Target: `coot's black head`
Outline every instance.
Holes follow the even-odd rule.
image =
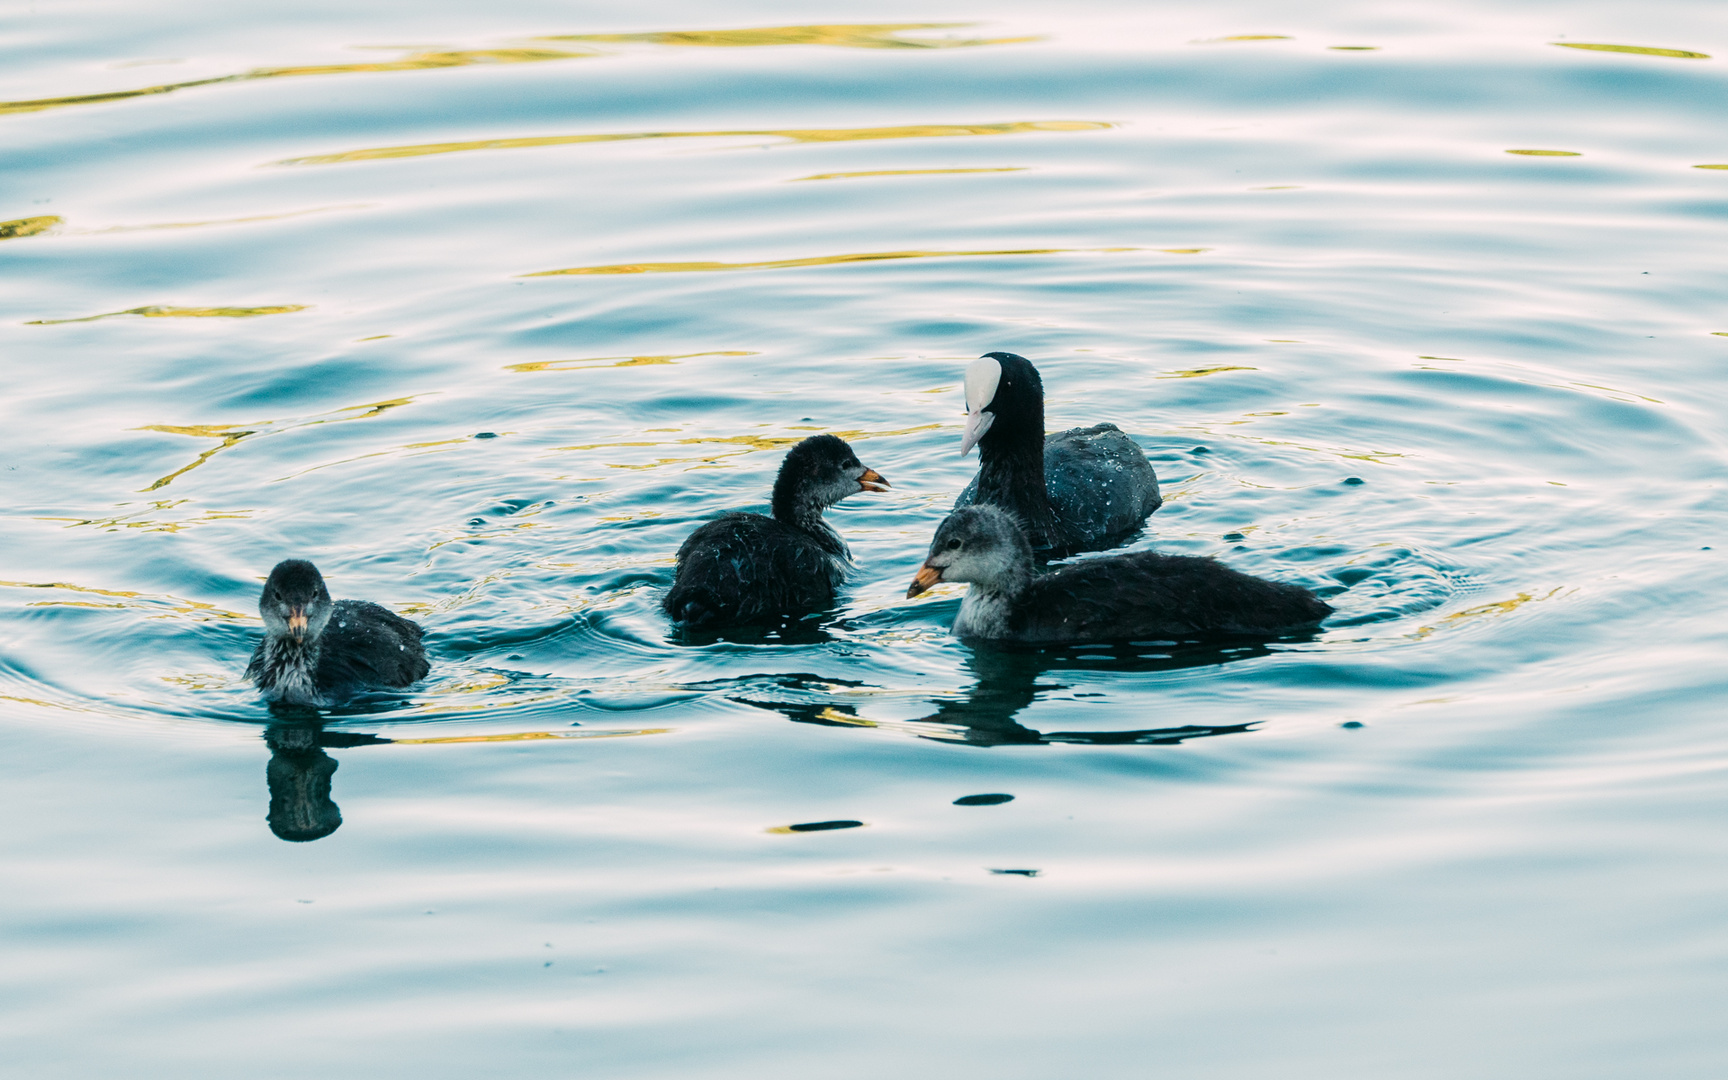
[[[879,474],[860,463],[852,449],[844,440],[832,435],[818,435],[803,440],[789,451],[778,474],[773,493],[774,516],[783,520],[805,517],[860,491],[885,491],[889,483]]]
[[[260,602],[260,610],[268,633],[275,638],[289,638],[297,642],[317,639],[330,618],[333,604],[321,574],[313,564],[305,560],[291,559],[278,563],[273,569],[265,585]]]
[[[927,557],[908,590],[908,599],[943,581],[972,582],[985,586],[1002,586],[1031,575],[1034,556],[1023,528],[1011,514],[992,505],[972,505],[953,512],[940,525],[932,541]]]
[[[1044,436],[1043,394],[1041,379],[1035,367],[1023,357],[1007,352],[990,352],[973,361],[965,371],[964,387],[968,413],[962,443],[962,456],[981,441],[988,447],[1010,442],[1034,440],[1041,455]]]

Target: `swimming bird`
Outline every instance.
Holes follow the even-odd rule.
[[[964,388],[968,413],[961,446],[963,456],[976,444],[980,460],[979,474],[955,502],[956,509],[977,503],[1000,506],[1019,517],[1040,560],[1113,546],[1134,532],[1163,504],[1155,471],[1138,444],[1109,422],[1045,436],[1043,387],[1038,371],[1026,358],[1011,353],[991,352],[971,362],[965,372]]]
[[[1276,635],[1314,627],[1333,611],[1330,606],[1302,587],[1251,577],[1208,558],[1139,552],[1081,560],[1037,575],[1032,550],[1024,531],[1008,513],[994,506],[973,506],[954,511],[942,522],[906,595],[913,598],[940,581],[971,582],[953,627],[954,635],[997,641],[1032,643],[1078,642],[1144,638],[1180,639],[1218,635]]]
[[[692,628],[757,623],[802,615],[832,607],[835,593],[850,566],[849,549],[823,517],[826,508],[859,491],[885,491],[890,485],[880,474],[860,463],[849,444],[834,435],[817,435],[801,441],[787,453],[773,486],[771,516],[731,511],[698,527],[678,550],[675,582],[662,603],[673,622]]]
[[[269,701],[308,706],[328,706],[366,689],[407,687],[430,672],[419,625],[369,601],[332,600],[320,573],[310,561],[291,559],[278,562],[267,580],[259,603],[267,634],[254,651],[245,675]]]

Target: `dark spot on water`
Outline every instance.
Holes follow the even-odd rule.
[[[1027,877],[1029,878],[1038,876],[1041,872],[1039,869],[1006,869],[990,868],[989,873],[996,875],[1010,875]]]
[[[495,432],[477,432],[472,438],[481,439],[490,439],[498,437]]]
[[[857,820],[833,820],[829,821],[812,822],[795,824],[786,827],[787,831],[796,833],[824,831],[862,827],[864,823]]]
[[[1338,725],[1342,728],[1347,729],[1359,729],[1365,726],[1363,723],[1356,721],[1347,721]]]
[[[1222,539],[1226,541],[1241,541],[1246,539],[1245,535],[1240,532],[1231,532],[1223,535]]]
[[[953,801],[953,805],[960,806],[977,806],[996,805],[1013,801],[1014,795],[1002,793],[989,793],[964,796]]]
[[[1361,485],[1365,483],[1365,481],[1358,477],[1348,477],[1342,480],[1342,484],[1353,486]]]
[[[468,525],[476,527],[483,526],[485,523],[485,519],[477,517],[475,518],[471,518],[467,523]]]
[[[522,654],[511,654],[505,658],[508,660],[515,661],[521,660],[524,658]]]
[[[1335,571],[1331,575],[1334,579],[1347,587],[1352,586],[1374,575],[1374,570],[1362,567],[1352,567]]]
[[[1196,454],[1205,454],[1210,452],[1208,447],[1202,445],[1193,447],[1191,453]]]
[[[552,966],[553,962],[548,961],[543,963],[543,967],[548,968]]]

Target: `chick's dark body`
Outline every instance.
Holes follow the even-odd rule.
[[[1009,607],[1009,631],[1014,640],[1044,643],[1122,639],[1186,639],[1218,635],[1273,635],[1316,625],[1331,613],[1331,607],[1300,586],[1260,579],[1225,566],[1209,558],[1144,552],[1081,561],[1033,578]]]
[[[731,511],[698,527],[679,549],[677,580],[665,599],[664,608],[673,619],[689,627],[760,623],[830,608],[846,575],[848,549],[825,525],[818,531],[805,529],[761,515]]]

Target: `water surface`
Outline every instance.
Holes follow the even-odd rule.
[[[1268,1075],[1699,1077],[1722,1057],[1724,666],[1728,147],[1720,135],[1728,46],[1713,7],[1679,0],[1632,12],[1605,5],[1347,7],[1310,15],[1274,6],[1014,8],[577,7],[16,7],[1,17],[0,346],[9,380],[0,457],[0,735],[9,753],[4,1029],[32,1075],[609,1075],[1059,1075]],[[1206,555],[1325,593],[1339,613],[1313,637],[1249,646],[1153,645],[1002,653],[950,638],[960,587],[903,599],[931,533],[977,464],[958,456],[964,362],[1003,348],[1041,365],[1052,426],[1114,421],[1147,449],[1168,499],[1133,546]],[[840,608],[790,635],[681,638],[657,611],[682,537],[720,510],[762,507],[784,449],[813,432],[840,433],[895,486],[833,510],[860,568]],[[415,689],[308,719],[270,715],[242,679],[263,575],[285,555],[314,558],[337,594],[381,601],[427,626],[434,671]]]

